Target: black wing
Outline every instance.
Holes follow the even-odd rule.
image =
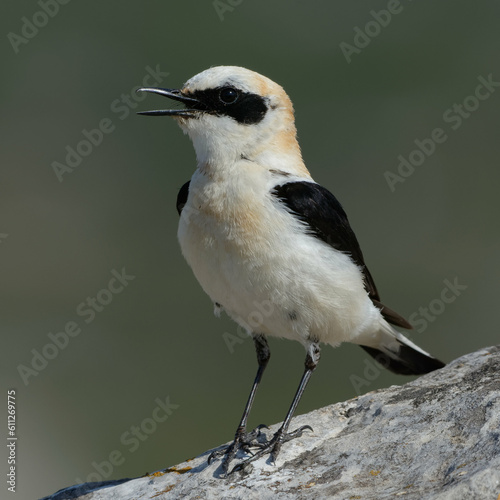
[[[380,298],[373,279],[364,261],[363,255],[356,237],[350,226],[347,216],[341,205],[332,193],[325,188],[313,182],[292,182],[274,187],[271,194],[275,196],[295,215],[309,227],[311,233],[337,250],[347,253],[363,272],[365,289],[373,303],[380,309],[382,314],[387,321],[393,324],[411,330],[412,326],[398,314],[380,303]]]
[[[180,215],[187,201],[189,190],[190,181],[187,181],[181,188],[178,193],[176,207],[179,215]]]

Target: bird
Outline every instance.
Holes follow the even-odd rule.
[[[298,141],[292,102],[283,88],[272,80],[254,71],[238,66],[213,66],[193,76],[179,89],[144,87],[137,91],[158,94],[178,103],[182,106],[138,112],[142,115],[173,117],[192,141],[198,163],[191,179],[180,188],[176,205],[179,216],[178,237],[182,253],[201,286],[213,303],[215,314],[225,312],[253,337],[259,367],[232,443],[212,453],[208,461],[220,459],[220,476],[225,477],[263,456],[269,455],[269,463],[275,463],[283,444],[312,428],[306,425],[289,432],[290,422],[312,374],[319,363],[321,343],[335,347],[344,342],[356,343],[393,373],[421,375],[443,367],[444,363],[417,346],[395,328],[412,329],[411,323],[382,303],[373,279],[367,267],[359,244],[341,204],[331,192],[314,181],[303,160]],[[259,439],[262,426],[247,432],[247,421],[257,390],[270,357],[267,337],[277,337],[301,342],[306,352],[304,369],[297,391],[278,431],[269,439]],[[249,455],[231,469],[230,465],[240,450]]]

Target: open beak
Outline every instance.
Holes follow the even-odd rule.
[[[186,108],[182,109],[158,110],[145,111],[137,112],[137,114],[155,116],[171,116],[190,117],[194,117],[198,115],[199,111],[201,111],[200,106],[200,102],[197,100],[186,96],[180,91],[182,90],[155,88],[146,87],[137,89],[137,92],[146,92],[159,94],[182,103],[186,105]]]

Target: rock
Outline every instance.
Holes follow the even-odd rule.
[[[207,466],[207,458],[211,450],[197,457],[163,471],[137,478],[80,485],[64,489],[44,500],[78,499],[83,500],[146,499],[325,499],[376,499],[400,497],[407,499],[473,500],[481,499],[500,500],[500,346],[483,349],[457,359],[446,367],[402,386],[394,386],[367,394],[348,401],[328,406],[294,418],[291,429],[308,424],[315,429],[284,445],[276,465],[272,467],[264,457],[253,463],[247,471],[235,473],[225,480],[218,477],[219,460]],[[278,424],[265,432],[272,433],[278,428]]]

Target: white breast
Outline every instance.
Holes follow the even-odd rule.
[[[317,238],[306,233],[305,228],[270,192],[279,180],[268,170],[251,161],[242,161],[237,164],[238,174],[225,177],[211,178],[208,172],[197,170],[191,181],[188,200],[181,215],[178,234],[182,252],[204,290],[214,302],[219,303],[230,316],[247,330],[306,342],[310,338],[335,345],[346,340],[353,342],[357,336],[365,335],[378,324],[380,315],[369,299],[364,289],[360,270],[347,255],[337,251]]]

